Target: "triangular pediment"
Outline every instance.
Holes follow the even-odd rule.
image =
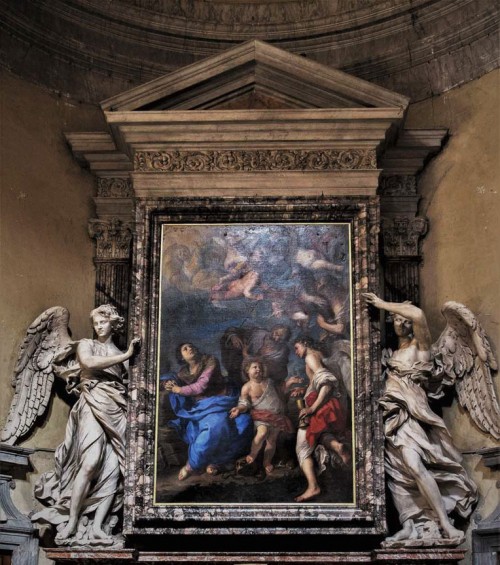
[[[102,102],[101,107],[106,111],[140,111],[269,108],[273,109],[328,108],[405,108],[409,101],[406,97],[345,73],[257,40],[253,40],[129,90]]]

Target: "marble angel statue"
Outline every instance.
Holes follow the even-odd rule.
[[[13,444],[32,430],[38,418],[43,415],[49,403],[55,375],[66,380],[66,389],[79,397],[70,412],[63,443],[58,446],[55,453],[55,470],[41,475],[35,487],[35,496],[47,507],[31,516],[33,521],[51,524],[57,528],[56,543],[60,545],[91,546],[114,545],[118,539],[111,534],[123,502],[123,482],[126,418],[126,389],[122,380],[128,369],[128,361],[135,352],[139,339],[133,339],[125,352],[120,351],[112,341],[113,333],[122,330],[125,321],[111,305],[102,305],[92,311],[90,315],[97,339],[71,340],[68,327],[69,313],[64,307],[53,307],[42,313],[30,326],[21,347],[13,378],[15,392],[8,418],[0,437],[4,443]]]
[[[429,404],[429,398],[441,398],[445,386],[455,386],[460,404],[466,409],[478,427],[496,439],[500,438],[500,410],[490,372],[497,370],[497,365],[485,334],[474,315],[464,306],[455,302],[447,302],[441,310],[448,323],[439,339],[433,344],[425,315],[422,310],[410,303],[388,303],[371,293],[364,293],[366,303],[392,314],[395,333],[398,339],[398,349],[390,353],[386,363],[385,391],[379,401],[383,411],[385,443],[385,466],[388,483],[402,526],[400,531],[385,541],[385,546],[459,545],[464,539],[464,533],[454,526],[449,516],[453,512],[464,518],[470,515],[477,500],[477,489],[460,463],[461,457],[442,418],[433,412]]]

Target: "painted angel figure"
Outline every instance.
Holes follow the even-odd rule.
[[[385,442],[385,466],[388,484],[402,525],[401,531],[386,540],[385,545],[457,545],[464,540],[464,532],[454,527],[449,515],[454,512],[465,518],[470,515],[477,500],[477,489],[460,463],[461,457],[443,420],[430,409],[428,397],[441,397],[443,386],[455,384],[461,405],[468,410],[472,418],[481,429],[496,438],[500,437],[500,410],[493,386],[491,373],[497,366],[485,334],[474,315],[464,306],[455,302],[446,302],[442,311],[449,324],[434,345],[423,310],[409,303],[388,303],[371,293],[366,293],[362,296],[368,304],[391,313],[399,346],[387,360],[385,391],[380,401],[383,411]]]
[[[134,338],[124,353],[113,344],[112,335],[123,327],[124,320],[112,305],[102,305],[92,311],[90,315],[97,339],[83,339],[78,342],[71,341],[68,330],[69,313],[65,308],[56,307],[46,310],[30,327],[21,348],[15,372],[16,391],[7,422],[1,436],[2,441],[12,444],[31,430],[38,416],[42,416],[50,400],[54,375],[66,378],[68,391],[78,395],[78,399],[70,412],[63,443],[57,447],[55,455],[55,470],[42,475],[35,487],[35,496],[48,507],[34,514],[32,520],[57,526],[56,544],[65,545],[112,545],[116,541],[110,533],[112,525],[117,522],[117,514],[123,503],[123,483],[126,418],[126,389],[122,380],[128,369],[128,361],[135,352],[139,340]]]

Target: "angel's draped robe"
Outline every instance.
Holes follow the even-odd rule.
[[[90,448],[97,444],[100,457],[87,495],[83,501],[80,515],[93,513],[102,502],[112,497],[111,513],[117,512],[123,504],[123,482],[121,478],[124,472],[126,417],[126,389],[122,383],[123,365],[118,364],[103,370],[80,370],[79,399],[70,411],[64,441],[57,447],[55,455],[55,470],[42,474],[35,487],[35,496],[44,503],[50,506],[33,515],[32,520],[51,523],[57,525],[68,521],[71,496],[75,478],[83,463]],[[92,355],[102,357],[116,355],[118,351],[96,341],[88,339],[84,341],[91,345]]]
[[[462,517],[466,517],[470,514],[477,499],[477,489],[460,463],[461,457],[453,445],[451,436],[443,420],[431,410],[425,389],[418,383],[426,383],[434,367],[431,362],[417,362],[410,366],[398,360],[392,358],[387,361],[387,376],[385,392],[380,401],[383,410],[385,443],[385,467],[391,492],[402,523],[409,519],[420,521],[435,521],[436,517],[426,500],[420,493],[414,477],[409,471],[401,456],[401,447],[414,449],[419,455],[424,465],[436,481],[448,513],[455,511]]]

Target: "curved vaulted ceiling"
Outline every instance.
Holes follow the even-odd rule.
[[[85,101],[96,102],[251,39],[262,39],[290,51],[401,93],[415,100],[425,98],[477,77],[498,66],[498,8],[496,0],[152,0],[0,0],[1,61],[16,74]]]

